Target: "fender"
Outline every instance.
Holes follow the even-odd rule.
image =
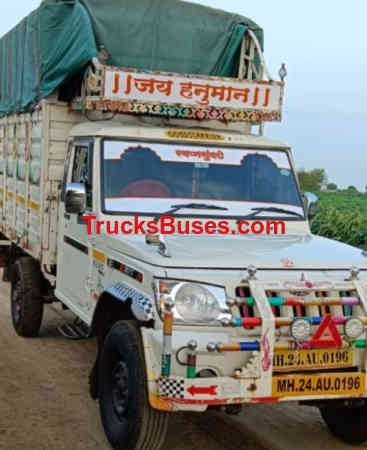
[[[137,320],[142,322],[146,322],[150,321],[154,319],[153,304],[151,300],[147,297],[136,290],[123,283],[117,283],[105,289],[105,292],[111,295],[123,303],[127,302],[129,299],[131,302],[131,310],[133,314]]]

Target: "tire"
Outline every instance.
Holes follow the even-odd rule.
[[[148,394],[145,365],[143,351],[139,329],[133,321],[119,321],[112,327],[105,339],[98,368],[98,389],[101,418],[106,435],[112,447],[117,450],[159,450],[165,439],[168,423],[168,414],[152,409],[148,401]]]
[[[18,335],[24,337],[34,337],[38,336],[42,321],[43,313],[43,304],[41,288],[42,282],[42,275],[39,268],[39,264],[30,257],[23,257],[18,259],[15,263],[11,285],[11,312],[13,327]]]
[[[367,406],[349,407],[342,406],[338,407],[320,408],[320,412],[331,433],[336,437],[347,443],[354,445],[358,445],[367,441]]]

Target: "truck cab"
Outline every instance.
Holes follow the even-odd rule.
[[[212,266],[207,256],[211,253],[216,262],[213,267],[240,270],[250,264],[257,265],[268,235],[275,242],[274,251],[279,246],[273,238],[279,236],[282,242],[280,249],[290,245],[284,235],[307,236],[309,228],[294,171],[290,148],[282,143],[247,134],[219,131],[190,130],[141,125],[136,121],[130,124],[111,122],[78,125],[72,130],[59,206],[58,265],[66,268],[57,277],[57,294],[64,297],[67,303],[73,297],[73,308],[77,304],[83,318],[90,324],[95,301],[85,297],[84,289],[96,289],[95,297],[106,282],[101,283],[98,266],[92,251],[107,253],[112,249],[136,260],[135,265],[142,263],[165,269],[194,266],[204,270]],[[80,195],[80,190],[84,199],[82,209],[76,213],[72,212],[74,196]],[[76,281],[79,287],[69,282],[75,268],[74,263],[86,272]],[[259,246],[261,251],[253,253],[250,260],[244,253],[250,247]],[[250,227],[254,222],[258,222],[258,233],[252,233]],[[238,227],[240,222],[250,220],[247,226]],[[163,222],[166,216],[172,217],[168,223]],[[183,136],[180,141],[169,136]],[[268,230],[262,230],[262,223],[266,223]],[[163,233],[156,233],[163,224]],[[274,256],[272,264],[282,263],[277,261]],[[161,241],[157,243],[153,242],[159,236]],[[153,281],[146,277],[149,286]],[[160,250],[165,247],[167,255]],[[244,245],[241,251],[237,245]],[[142,287],[138,280],[137,287]]]

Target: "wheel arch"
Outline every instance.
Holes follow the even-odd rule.
[[[143,294],[128,286],[122,283],[117,283],[104,290],[99,298],[92,320],[90,334],[97,337],[97,354],[96,361],[90,375],[90,391],[92,398],[98,398],[97,386],[98,382],[97,377],[97,369],[98,363],[102,350],[105,338],[111,328],[119,321],[136,321],[140,326],[153,327],[154,323],[154,314],[153,301]]]
[[[154,312],[153,301],[146,296],[135,289],[123,283],[116,283],[103,291],[98,300],[98,303],[93,316],[91,327],[91,334],[97,334],[103,323],[112,325],[119,320],[134,320],[146,324],[154,322]]]

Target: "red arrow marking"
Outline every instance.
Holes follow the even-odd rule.
[[[192,396],[199,395],[210,395],[214,396],[217,395],[217,390],[218,386],[212,385],[214,386],[206,387],[201,387],[193,385],[186,389]]]
[[[342,347],[342,340],[340,335],[333,321],[331,314],[326,314],[324,318],[319,327],[314,335],[311,340],[311,348],[319,348]]]

